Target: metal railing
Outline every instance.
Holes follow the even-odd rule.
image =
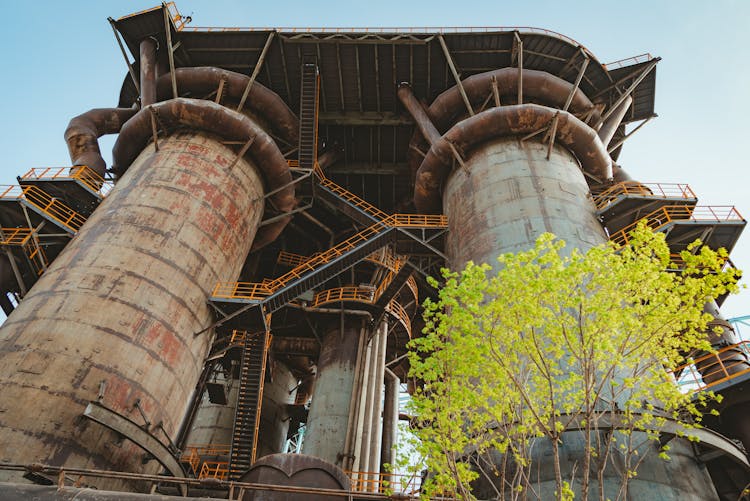
[[[382,221],[388,218],[388,214],[361,198],[330,180],[326,178],[321,178],[320,184],[345,199],[353,205],[373,216],[377,219]]]
[[[391,252],[384,252],[376,251],[365,258],[365,260],[385,267],[392,270],[397,266],[398,258]],[[315,253],[309,256],[306,256],[285,251],[280,251],[277,257],[277,264],[282,264],[290,266],[300,266],[308,260],[322,253]]]
[[[739,343],[723,347],[715,352],[693,359],[671,371],[671,374],[676,375],[677,384],[687,392],[693,392],[706,390],[744,375],[750,373],[750,341],[743,341]]]
[[[391,227],[412,228],[441,229],[447,228],[447,216],[441,215],[393,214],[382,221],[371,226],[329,249],[312,257],[278,278],[259,283],[245,282],[220,282],[215,286],[212,296],[217,298],[234,299],[261,300],[276,291],[280,289],[293,280],[301,277],[306,273],[314,270],[353,249],[378,234]]]
[[[105,181],[104,178],[86,166],[68,167],[54,168],[50,167],[44,168],[32,168],[21,177],[21,179],[30,180],[70,180],[77,181],[83,184],[92,191],[103,198],[110,192],[114,185],[111,181]]]
[[[265,284],[261,283],[241,282],[219,282],[215,287],[211,296],[227,299],[237,298],[248,299],[261,299],[266,297],[272,293]]]
[[[734,206],[665,206],[654,211],[628,226],[610,236],[610,239],[618,248],[630,244],[630,233],[641,221],[645,221],[647,227],[655,231],[675,222],[713,222],[717,223],[728,222],[740,222],[745,220]]]
[[[230,451],[230,445],[225,445],[202,444],[200,445],[192,445],[186,446],[180,458],[180,462],[188,465],[193,474],[200,475],[203,470],[203,467],[199,468],[202,457],[228,456]],[[210,470],[210,466],[206,468]]]
[[[351,490],[356,492],[393,493],[409,496],[418,495],[421,487],[421,478],[415,474],[409,475],[405,474],[391,473],[356,471],[348,471],[345,473],[349,476],[351,483]]]
[[[373,304],[377,302],[379,296],[375,288],[371,287],[353,286],[345,286],[321,291],[315,294],[310,307],[315,308],[331,303],[346,301],[351,301],[369,304]],[[412,339],[412,331],[411,320],[407,312],[403,306],[394,299],[386,305],[385,310],[397,318],[404,328],[409,338]]]
[[[616,184],[609,188],[599,193],[594,194],[593,199],[597,210],[602,209],[623,195],[629,195],[644,196],[658,198],[670,198],[697,199],[697,197],[691,188],[687,184],[673,183],[642,183],[627,181]]]
[[[21,247],[28,258],[38,276],[44,272],[49,263],[43,249],[39,244],[32,229],[24,227],[18,228],[0,228],[0,245]]]
[[[86,218],[56,199],[35,186],[7,186],[0,193],[0,198],[25,201],[34,206],[47,216],[61,224],[72,231],[77,232],[86,220]]]
[[[228,478],[229,470],[229,463],[226,461],[204,461],[202,464],[198,477],[199,479],[214,478],[223,481]]]
[[[385,309],[388,312],[394,315],[404,327],[407,333],[409,339],[412,339],[412,329],[411,320],[403,306],[394,299],[389,302]]]
[[[610,71],[614,69],[650,61],[654,57],[649,53],[644,53],[642,54],[618,60],[603,64],[606,69]]]

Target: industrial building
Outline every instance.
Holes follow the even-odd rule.
[[[609,240],[622,247],[638,220],[665,234],[673,253],[700,237],[710,247],[732,249],[747,223],[734,207],[702,207],[692,186],[633,180],[616,161],[628,138],[654,115],[657,58],[647,54],[608,64],[568,36],[535,28],[459,29],[242,29],[193,27],[172,2],[110,21],[125,62],[118,106],[99,102],[72,119],[64,135],[71,156],[58,168],[31,168],[0,193],[0,305],[8,316],[0,331],[0,499],[163,499],[167,494],[237,499],[379,499],[418,496],[420,479],[386,473],[398,429],[400,388],[408,383],[407,342],[421,333],[420,302],[435,292],[424,281],[445,266],[460,268],[468,261],[492,262],[499,253],[528,249],[542,232],[551,232],[582,251]],[[673,460],[648,459],[630,488],[632,499],[738,499],[750,481],[748,401],[749,350],[719,313],[720,300],[705,306],[721,333],[711,333],[717,352],[697,357],[682,373],[695,378],[691,391],[714,391],[723,395],[719,417],[706,422],[697,444],[669,435]],[[116,133],[112,166],[105,165],[97,139]],[[539,475],[540,492],[550,492],[555,480]]]

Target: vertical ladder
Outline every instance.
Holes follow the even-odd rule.
[[[239,391],[236,409],[230,453],[229,473],[230,480],[238,480],[243,473],[249,469],[255,460],[258,438],[258,432],[262,401],[267,352],[270,341],[269,331],[245,335],[241,364],[239,384]]]
[[[317,63],[310,61],[304,61],[302,66],[299,123],[299,146],[298,155],[300,168],[313,169],[317,158],[317,146],[319,78]]]

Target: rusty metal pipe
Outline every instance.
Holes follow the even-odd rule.
[[[574,114],[586,114],[591,112],[593,123],[599,120],[600,114],[594,105],[583,92],[568,81],[546,72],[527,69],[522,70],[523,91],[525,99],[562,110],[572,93],[569,111]],[[462,81],[463,88],[473,106],[479,107],[493,89],[493,85],[497,85],[499,96],[508,95],[517,96],[519,68],[508,67],[471,76]],[[427,116],[438,130],[444,132],[466,114],[466,108],[458,86],[456,85],[440,94],[426,110]],[[416,131],[410,143],[412,147],[408,155],[412,172],[416,172],[422,159],[412,148],[420,149],[425,143]]]
[[[593,176],[604,180],[612,177],[611,159],[596,132],[580,120],[570,113],[536,104],[523,104],[490,109],[468,118],[456,124],[431,147],[417,172],[414,197],[414,203],[420,213],[435,213],[441,211],[441,189],[450,172],[451,164],[454,158],[453,148],[460,152],[467,152],[473,147],[493,138],[523,135],[543,129],[557,116],[556,141],[567,148],[577,157],[584,171]]]
[[[73,165],[85,165],[102,176],[105,174],[106,164],[101,154],[98,143],[98,138],[107,134],[115,134],[119,132],[126,121],[130,119],[137,111],[136,109],[122,108],[101,108],[93,109],[74,118],[70,121],[64,135],[68,148],[70,157]]]
[[[401,102],[413,118],[422,135],[428,142],[431,145],[437,142],[440,138],[440,134],[432,122],[422,104],[417,100],[412,91],[411,87],[408,83],[402,82],[399,86],[397,94]]]
[[[523,69],[523,89],[524,101],[532,100],[540,102],[548,106],[562,109],[569,95],[574,89],[574,85],[563,79],[543,71]],[[492,90],[493,76],[497,83],[499,95],[516,95],[518,90],[518,68],[508,67],[471,76],[462,81],[462,85],[472,104],[480,105]],[[437,96],[426,112],[437,128],[443,132],[465,114],[465,106],[459,92],[458,86],[454,86]],[[573,114],[587,113],[595,109],[593,104],[580,89],[575,89],[569,109]]]
[[[157,40],[152,37],[148,37],[141,40],[139,48],[140,56],[140,80],[141,102],[141,107],[145,107],[156,102],[156,62]]]
[[[175,69],[175,76],[180,92],[188,92],[195,97],[209,94],[217,90],[221,82],[225,81],[222,93],[229,98],[238,101],[241,97],[250,79],[248,76],[238,73],[213,67],[194,67]],[[252,86],[247,101],[247,105],[250,110],[262,117],[283,140],[295,147],[298,143],[299,126],[297,117],[277,94],[256,81]],[[157,81],[157,100],[166,100],[172,98],[171,77],[170,73],[159,77]]]
[[[607,119],[600,128],[598,134],[605,147],[608,147],[614,135],[621,123],[626,113],[633,101],[632,97],[628,96]]]
[[[259,168],[265,181],[267,191],[280,190],[269,197],[271,203],[281,213],[292,211],[295,205],[294,187],[288,165],[273,139],[251,119],[230,109],[209,101],[184,98],[176,99],[157,103],[142,110],[135,115],[123,127],[113,149],[113,169],[120,176],[148,143],[152,136],[151,114],[156,113],[161,126],[168,129],[187,128],[200,130],[216,134],[227,140],[243,142],[252,141],[247,151]],[[273,241],[291,219],[291,216],[286,216],[271,224],[262,227],[256,236],[252,249],[255,250]]]

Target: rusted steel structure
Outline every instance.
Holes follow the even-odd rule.
[[[0,491],[5,499],[75,497],[82,485],[97,485],[100,499],[161,499],[152,491],[245,499],[385,498],[386,485],[406,496],[419,493],[419,480],[385,472],[397,434],[399,386],[407,376],[406,344],[421,331],[419,303],[431,292],[424,279],[445,265],[460,267],[468,260],[492,262],[497,253],[527,249],[541,232],[551,231],[579,250],[604,243],[628,244],[628,230],[641,219],[665,234],[674,253],[698,237],[712,247],[732,248],[746,223],[733,207],[701,207],[689,186],[635,182],[616,161],[627,138],[653,117],[657,59],[647,54],[605,66],[583,45],[559,33],[531,28],[319,29],[193,28],[172,3],[110,21],[127,65],[117,107],[93,109],[72,119],[64,135],[70,153],[71,167],[32,169],[0,194],[0,305],[10,317],[0,329]],[[664,432],[673,442],[671,463],[653,459],[631,483],[632,496],[655,499],[736,499],[748,481],[750,437],[747,421],[748,350],[712,303],[705,307],[716,319],[711,334],[717,353],[697,356],[674,374],[679,383],[724,394],[721,416],[707,423],[698,446],[679,440],[668,422]],[[552,493],[551,472],[540,444],[539,493]],[[97,138],[117,133],[112,165],[107,169]],[[572,438],[565,446],[572,469],[581,446]],[[300,454],[286,445],[305,430]]]

